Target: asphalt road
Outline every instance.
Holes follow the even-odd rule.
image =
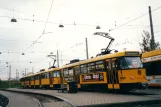
[[[39,107],[38,102],[36,100],[35,101],[33,97],[27,96],[23,94],[14,93],[10,92],[2,91],[0,89],[0,94],[4,95],[5,96],[9,99],[9,102],[8,107]]]

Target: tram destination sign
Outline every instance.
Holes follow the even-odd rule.
[[[161,55],[157,55],[159,56],[154,56],[146,58],[143,58],[143,62],[148,62],[152,61],[161,60]]]
[[[125,55],[128,56],[138,56],[139,54],[139,52],[125,52]]]

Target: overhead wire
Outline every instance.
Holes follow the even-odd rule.
[[[122,24],[111,30],[112,31],[124,26],[128,24],[129,23],[130,23],[138,19],[139,19],[144,16],[150,13],[147,13],[149,12],[146,13],[141,15],[127,22]],[[161,6],[159,7],[158,7],[152,10],[151,12],[155,11],[161,8]]]
[[[48,13],[47,20],[46,20],[44,28],[42,33],[41,34],[35,41],[36,42],[42,37],[45,32],[45,31],[49,17],[52,7],[54,0],[52,0],[52,1],[49,12]],[[25,52],[36,43],[32,43],[28,48],[26,48],[24,52]]]
[[[51,10],[51,7],[46,21],[46,23],[45,21],[41,21],[35,20],[34,21],[40,22],[45,22],[45,25],[43,32],[38,38],[36,41],[40,39],[42,36],[45,30],[47,23],[53,23],[55,22],[48,22],[49,15]],[[149,13],[146,13],[136,18],[134,18],[134,19],[127,22],[115,28],[114,30],[119,28],[127,24],[140,18],[148,14]],[[90,26],[95,26],[93,25],[81,24],[77,24],[77,25]],[[17,18],[19,19],[31,21],[32,21],[34,20],[29,19]],[[36,43],[31,43],[33,44],[29,46],[25,51],[25,52],[31,47],[33,47],[31,46],[35,44]],[[161,7],[159,7],[153,10],[151,11],[154,11],[160,8],[161,8]],[[11,18],[13,17],[1,16],[0,17],[4,17]],[[69,25],[74,25],[72,24],[66,24]],[[56,24],[58,24],[58,23],[54,23]],[[53,1],[52,2],[53,4]],[[52,8],[52,5],[51,6]]]
[[[129,21],[123,24],[122,24],[119,26],[111,30],[112,31],[117,29],[123,26],[127,25],[127,24],[132,22],[148,14],[148,12],[144,14]],[[43,32],[39,37],[36,41],[40,39],[39,38],[41,38],[44,32],[44,31],[43,29]],[[152,10],[152,12],[157,10],[161,8],[161,7],[159,7],[157,8]],[[33,47],[31,46],[35,44],[31,44],[25,51],[29,49],[31,47]],[[45,30],[47,23],[47,22],[46,20],[45,27],[44,28]],[[82,24],[82,25],[86,25],[84,24]],[[48,20],[48,18],[46,19]],[[93,26],[92,24],[91,26]],[[52,3],[53,3],[53,2],[52,1]],[[51,5],[51,7],[52,7],[52,6]],[[51,8],[50,7],[50,9],[51,9]],[[50,14],[50,11],[49,12]],[[49,14],[48,15],[49,17]],[[81,25],[81,24],[80,24],[80,25]]]

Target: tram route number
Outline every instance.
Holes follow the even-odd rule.
[[[95,73],[97,74],[92,74],[82,75],[82,78],[83,82],[87,82],[98,81],[104,81],[104,78],[103,73]]]

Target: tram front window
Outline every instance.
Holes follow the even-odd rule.
[[[118,67],[121,69],[126,69],[131,68],[129,69],[136,68],[142,68],[143,66],[141,61],[139,57],[121,57],[120,59],[119,57],[118,63]]]
[[[127,64],[128,68],[142,68],[143,66],[141,61],[139,57],[125,57],[125,60]]]

